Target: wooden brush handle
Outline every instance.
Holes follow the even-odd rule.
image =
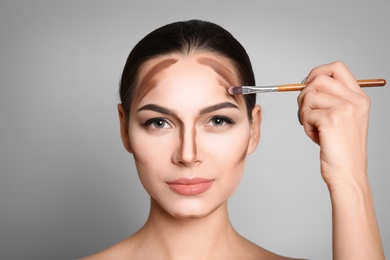
[[[386,84],[386,80],[384,79],[365,79],[363,80],[357,80],[358,83],[360,87],[376,87],[385,86]],[[295,91],[300,91],[307,85],[305,84],[284,84],[278,86],[277,89],[278,92]]]
[[[374,87],[385,86],[386,84],[386,80],[384,79],[366,79],[362,80],[357,80],[357,81],[361,88],[362,87]]]

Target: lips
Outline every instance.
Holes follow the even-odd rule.
[[[193,196],[201,194],[207,191],[212,185],[214,180],[213,179],[197,178],[182,178],[168,182],[167,183],[171,190],[178,194],[188,196]]]

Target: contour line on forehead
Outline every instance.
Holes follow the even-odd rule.
[[[176,58],[166,58],[151,67],[142,78],[139,85],[137,86],[136,91],[135,98],[133,102],[136,103],[146,96],[146,95],[155,85],[155,79],[154,81],[155,76],[159,74],[162,71],[168,68],[172,65],[178,61],[178,59]]]
[[[144,75],[141,79],[140,83],[136,90],[135,98],[132,104],[137,104],[142,98],[146,96],[149,91],[156,85],[156,81],[154,79],[159,73],[168,68],[179,60],[178,58],[167,57],[153,65]],[[230,63],[227,60],[221,61],[208,56],[203,55],[196,59],[199,64],[207,66],[213,69],[221,78],[224,82],[219,83],[227,88],[237,84],[232,84],[237,81],[234,73],[228,68],[223,63]],[[237,96],[232,98],[237,101]],[[227,91],[227,96],[231,97]]]
[[[206,56],[202,56],[197,59],[197,63],[211,67],[215,72],[221,76],[221,78],[225,80],[227,84],[223,84],[229,87],[236,85],[236,80],[237,82],[234,71],[233,73],[227,66],[223,65],[229,62],[227,61],[222,61]]]
[[[220,81],[220,84],[228,89],[229,88],[238,84],[238,79],[234,72],[226,66],[224,65],[227,64],[233,66],[227,59],[223,59],[223,57],[219,58],[220,59],[213,58],[209,56],[202,56],[197,59],[198,63],[212,68],[221,78],[224,82]],[[241,95],[236,95],[232,96],[226,90],[226,96],[233,99],[237,102],[240,103],[239,99],[242,99]]]

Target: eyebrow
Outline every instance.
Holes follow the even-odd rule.
[[[199,114],[201,115],[205,114],[222,109],[227,108],[233,108],[240,109],[236,105],[230,102],[225,102],[217,104],[210,106],[209,106],[200,110]]]
[[[169,109],[155,104],[147,104],[138,109],[137,112],[139,112],[145,110],[149,110],[154,111],[159,113],[168,115],[173,116],[175,115],[175,113]]]
[[[203,115],[209,113],[219,110],[227,108],[232,108],[239,109],[238,106],[230,102],[224,102],[206,107],[200,110],[199,115]],[[149,110],[154,111],[159,113],[176,117],[175,113],[171,110],[167,108],[154,104],[148,104],[144,106],[143,106],[136,111],[139,112],[145,110]]]

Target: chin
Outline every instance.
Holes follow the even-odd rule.
[[[202,200],[192,199],[188,199],[190,200],[185,199],[185,200],[169,205],[170,206],[164,210],[173,217],[179,219],[197,219],[204,218],[210,215],[222,207],[226,203],[212,205],[210,200],[206,202]]]
[[[169,213],[172,217],[183,220],[192,219],[198,219],[206,217],[210,215],[213,211],[211,212],[196,212],[190,211],[192,212],[174,211],[176,212]]]

